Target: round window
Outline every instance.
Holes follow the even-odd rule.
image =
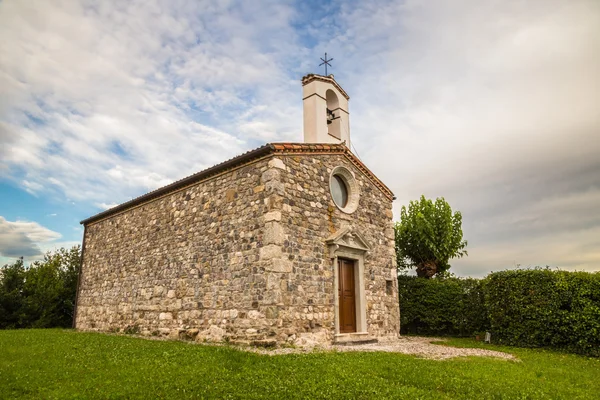
[[[344,167],[340,166],[334,168],[330,176],[330,191],[334,204],[342,211],[346,213],[352,213],[358,208],[359,193],[358,186],[355,178],[351,171]]]
[[[333,199],[336,204],[337,205],[342,208],[347,205],[348,197],[348,191],[345,183],[342,177],[338,175],[334,175],[331,184],[331,191]]]

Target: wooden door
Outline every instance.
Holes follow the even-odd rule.
[[[339,321],[340,333],[345,333],[356,332],[356,314],[355,291],[354,261],[339,259],[338,262],[338,270],[339,284],[338,288],[339,304]]]

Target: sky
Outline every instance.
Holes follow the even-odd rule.
[[[328,1],[212,1],[146,0],[142,1],[6,0],[0,1],[0,265],[22,256],[29,261],[39,259],[45,251],[82,243],[81,220],[137,196],[269,142],[302,141],[301,77],[309,73],[324,73],[318,65],[325,52],[333,59],[330,71],[350,96],[350,118],[353,152],[395,192],[394,215],[399,218],[401,207],[420,197],[444,197],[463,217],[463,233],[468,242],[468,257],[450,262],[456,275],[480,277],[494,271],[520,267],[547,266],[569,270],[600,271],[600,2],[594,0]]]

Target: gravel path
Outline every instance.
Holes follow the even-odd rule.
[[[491,350],[471,348],[458,348],[435,344],[430,343],[433,341],[444,341],[444,339],[427,337],[404,336],[397,339],[377,343],[356,345],[333,345],[310,347],[280,348],[274,349],[264,349],[251,347],[241,348],[241,349],[258,353],[272,355],[302,353],[308,353],[316,351],[337,351],[341,352],[352,351],[363,351],[372,352],[376,351],[389,352],[395,352],[413,355],[429,359],[442,360],[456,357],[479,356],[494,357],[512,360],[517,360],[517,358],[510,354]]]

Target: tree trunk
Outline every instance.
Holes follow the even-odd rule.
[[[437,264],[433,261],[424,261],[426,262],[419,263],[416,268],[417,276],[420,277],[426,278],[428,279],[433,277],[437,272]]]

